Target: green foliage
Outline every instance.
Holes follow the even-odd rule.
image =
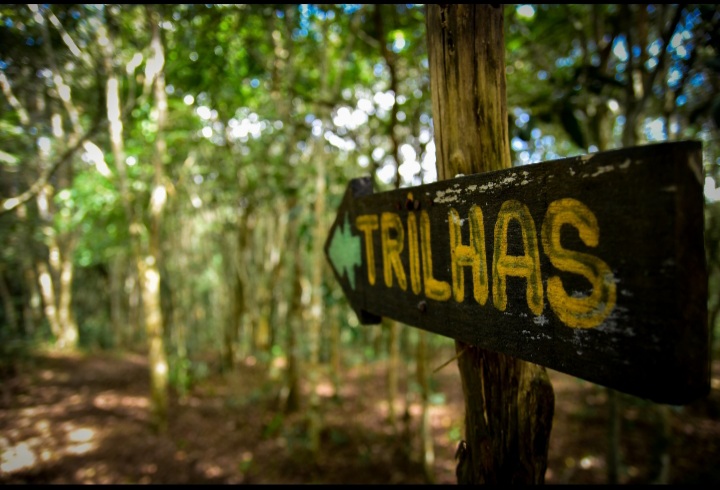
[[[717,79],[717,38],[718,8],[705,5],[624,5],[608,4],[604,5],[524,5],[506,9],[508,103],[511,111],[511,132],[518,140],[513,146],[517,156],[527,151],[520,163],[545,159],[549,143],[542,140],[542,134],[552,134],[557,141],[567,138],[573,143],[571,152],[555,150],[553,157],[621,146],[627,118],[634,117],[632,109],[642,107],[643,117],[633,121],[642,133],[644,123],[673,116],[681,123],[674,131],[680,139],[692,137],[699,128],[714,118],[716,92],[709,81]],[[664,135],[645,131],[645,137],[634,144],[667,139],[670,121],[665,121]],[[611,134],[603,135],[603,124],[609,124]],[[648,83],[654,84],[639,88],[638,83]],[[632,46],[627,45],[628,38],[634,42]],[[630,80],[628,73],[633,73],[634,79]]]
[[[264,425],[262,433],[263,438],[267,439],[276,437],[281,430],[284,424],[284,416],[280,413],[275,413],[267,424]]]
[[[160,5],[168,118],[163,134],[168,150],[163,157],[164,221],[160,224],[163,304],[171,383],[183,391],[214,370],[230,325],[237,325],[237,357],[259,355],[252,351],[252,336],[263,306],[272,310],[272,353],[287,353],[287,323],[305,324],[307,290],[295,290],[295,260],[304,279],[311,275],[310,256],[320,246],[312,235],[318,225],[329,226],[350,178],[372,174],[379,190],[434,181],[432,118],[424,6],[400,4],[360,5],[323,4],[217,5]],[[55,171],[49,183],[54,191],[47,222],[36,198],[27,202],[23,216],[11,212],[0,216],[1,260],[18,280],[18,295],[26,301],[33,290],[23,272],[39,260],[47,261],[51,235],[72,241],[75,270],[74,300],[83,346],[117,347],[133,335],[112,326],[111,294],[118,294],[126,329],[134,328],[130,304],[139,304],[131,245],[135,233],[146,243],[151,222],[151,197],[155,187],[154,144],[158,139],[157,106],[146,74],[153,69],[149,17],[146,5],[51,5],[39,6],[40,18],[26,5],[0,5],[0,68],[29,121],[3,91],[0,101],[0,192],[3,199],[21,194],[66,151],[74,132],[56,73],[69,88],[82,134],[101,150],[108,172],[90,161],[82,148]],[[534,15],[524,16],[523,6],[506,6],[506,69],[510,127],[514,160],[519,164],[584,153],[599,148],[620,146],[632,101],[628,94],[628,66],[617,43],[631,38],[648,60],[666,55],[664,68],[655,79],[636,125],[660,121],[665,128],[677,123],[673,138],[699,138],[705,142],[705,174],[720,182],[717,140],[720,104],[716,88],[720,69],[717,5],[552,5],[533,5]],[[372,343],[371,327],[359,326],[328,268],[321,290],[328,322],[338,322],[345,361],[370,362],[385,354]],[[111,70],[118,76],[125,161],[115,162],[107,120],[106,84]],[[314,216],[318,157],[326,158],[326,216]],[[678,39],[670,47],[658,45],[679,7]],[[284,243],[270,243],[281,213],[287,213],[288,227]],[[111,293],[111,271],[120,263],[120,293]],[[109,32],[110,66],[105,65],[101,28]],[[648,78],[653,63],[641,64],[636,52],[635,73]],[[278,277],[271,277],[270,256],[281,253]],[[640,14],[647,15],[647,37],[641,46],[639,24]],[[718,268],[711,269],[711,299],[717,297]],[[51,12],[78,49],[79,55],[49,18]],[[306,337],[299,338],[299,353],[307,354]],[[237,290],[238,278],[245,280],[241,298]],[[652,140],[642,130],[638,144]],[[430,338],[435,347],[449,340]],[[133,230],[128,210],[138,221]],[[127,196],[120,179],[126,173]],[[300,303],[296,312],[288,304]]]
[[[170,355],[169,358],[170,371],[169,372],[169,383],[181,396],[185,396],[190,390],[193,384],[192,367],[192,363],[188,358]]]

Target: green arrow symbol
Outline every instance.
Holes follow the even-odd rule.
[[[352,234],[347,214],[346,213],[343,225],[336,228],[332,238],[328,252],[329,258],[338,275],[346,274],[353,290],[355,289],[355,266],[359,266],[362,262],[361,251],[361,238]]]

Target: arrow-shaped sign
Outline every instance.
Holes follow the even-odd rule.
[[[352,289],[355,289],[355,268],[362,264],[361,249],[361,241],[360,237],[353,235],[350,226],[347,215],[346,216],[343,224],[337,228],[333,235],[328,248],[328,257],[335,271],[340,275],[346,277]]]
[[[498,351],[625,392],[665,403],[684,404],[709,392],[709,356],[707,314],[707,277],[703,237],[703,196],[700,142],[679,142],[624,149],[462,177],[426,185],[374,194],[370,177],[351,180],[325,244],[326,256],[350,303],[363,324],[378,323],[383,316],[488,349]]]

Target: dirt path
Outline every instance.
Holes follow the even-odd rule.
[[[172,398],[168,434],[154,435],[148,424],[147,363],[142,356],[105,354],[85,356],[39,356],[19,376],[4,386],[5,397],[0,402],[0,483],[425,483],[417,456],[420,444],[414,439],[409,443],[402,422],[397,435],[386,422],[385,373],[382,363],[347,370],[338,402],[334,399],[330,383],[323,387],[323,452],[316,464],[309,464],[302,417],[278,415],[276,383],[267,379],[258,365],[243,365],[232,378],[210,377],[183,400]],[[546,482],[550,483],[605,483],[606,393],[603,388],[551,371],[557,400]],[[684,408],[672,407],[666,410],[670,424],[670,483],[720,482],[720,382],[720,369],[716,369],[715,388],[707,400]],[[651,482],[657,467],[659,431],[663,424],[655,405],[623,397],[622,457],[622,482]],[[453,454],[462,432],[462,395],[456,367],[448,366],[433,376],[434,402],[431,410],[435,445],[436,483],[455,483]],[[412,403],[409,433],[417,434],[418,404]],[[398,401],[398,412],[402,412],[403,402]]]
[[[309,465],[301,417],[278,415],[271,385],[256,367],[244,366],[230,379],[210,378],[184,400],[172,399],[168,434],[156,435],[149,429],[147,367],[146,360],[138,356],[97,355],[88,357],[48,356],[36,359],[35,367],[15,380],[12,401],[0,411],[0,452],[0,483],[291,483],[315,482],[378,483],[423,483],[421,468],[403,456],[403,443],[383,420],[383,394],[366,381],[383,377],[382,372],[356,371],[357,380],[341,392],[341,403],[328,397],[324,403],[323,453],[316,465]],[[447,458],[437,461],[439,483],[454,483],[454,465]],[[433,415],[440,433],[450,419],[446,407],[436,406]],[[438,434],[448,447],[435,449],[452,453],[451,440]]]

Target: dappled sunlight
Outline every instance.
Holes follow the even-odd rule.
[[[201,463],[199,466],[200,471],[208,478],[216,478],[222,475],[223,471],[218,465],[210,463]]]
[[[319,396],[327,398],[333,397],[335,395],[335,391],[334,387],[331,382],[324,381],[319,383],[318,384],[315,391]]]
[[[100,462],[91,467],[80,468],[74,473],[75,481],[84,484],[109,484],[113,483],[114,476],[108,464]]]
[[[0,457],[1,462],[0,467],[4,472],[12,473],[12,472],[29,468],[35,465],[37,458],[35,452],[26,441],[7,448],[2,447],[2,453]],[[7,440],[3,438],[0,441],[0,445],[5,446]]]
[[[436,483],[456,483],[456,449],[465,436],[465,403],[473,402],[473,380],[460,380],[460,348],[452,336],[488,343],[495,350],[609,380],[671,392],[674,369],[651,357],[668,345],[679,365],[701,359],[663,340],[670,329],[651,326],[672,319],[644,300],[676,309],[683,301],[709,298],[707,319],[718,343],[720,256],[714,256],[720,212],[720,95],[717,69],[720,8],[712,4],[534,4],[449,8],[411,4],[147,4],[9,4],[0,7],[0,251],[0,484],[428,483],[421,460],[429,457]],[[546,480],[554,483],[604,483],[608,478],[609,414],[620,413],[622,483],[650,482],[655,461],[670,454],[672,482],[720,481],[720,370],[713,364],[710,395],[694,404],[662,407],[550,369],[555,405]],[[680,217],[693,192],[705,215],[706,271],[692,261],[703,254],[702,237],[689,249],[664,240],[674,220],[642,219],[646,204],[663,215]],[[509,404],[487,432],[511,439],[516,428],[505,427],[543,387],[523,384],[518,398],[485,369],[482,388],[490,404],[501,398]],[[644,156],[619,163],[624,147],[667,141],[650,179],[634,178]],[[695,140],[689,180],[665,179],[663,167],[686,138]],[[601,329],[584,314],[599,292],[614,288],[597,304],[615,308]],[[666,287],[679,272],[706,290]],[[469,175],[499,163],[516,166],[505,174]],[[551,220],[548,203],[561,203],[575,210]],[[574,206],[581,197],[596,220],[588,225]],[[643,350],[625,342],[602,341],[626,330]],[[499,27],[505,32],[489,45],[479,36]],[[702,215],[677,223],[699,232]],[[566,173],[562,162],[540,163],[575,156]],[[482,28],[463,30],[464,16]],[[396,317],[412,324],[385,328]],[[648,245],[630,254],[627,242]],[[636,283],[625,272],[643,268]]]
[[[67,455],[77,456],[89,453],[97,448],[99,441],[97,429],[85,426],[78,426],[72,422],[67,422],[51,426],[51,422],[47,419],[42,419],[32,424],[39,435],[28,437],[22,434],[34,433],[34,431],[21,433],[17,428],[6,432],[10,439],[4,437],[0,438],[0,468],[3,472],[12,473],[34,469],[39,465],[58,461]],[[12,444],[11,439],[18,441]]]
[[[72,442],[78,443],[82,443],[90,441],[95,437],[95,430],[86,427],[84,428],[73,429],[68,432],[68,440]]]
[[[73,408],[78,406],[85,402],[86,398],[84,394],[75,393],[57,401],[57,396],[62,396],[61,390],[53,386],[49,386],[42,389],[42,399],[43,404],[18,409],[18,412],[21,417],[34,417],[38,416],[47,417],[63,416],[71,412]],[[26,399],[21,397],[21,401]]]
[[[586,456],[581,459],[579,464],[581,468],[586,470],[595,467],[600,467],[604,466],[604,462],[600,459],[594,456]]]
[[[42,475],[56,483],[140,483],[201,482],[254,483],[314,481],[301,450],[306,446],[304,412],[284,416],[275,411],[275,393],[262,386],[266,379],[257,367],[241,365],[228,378],[218,376],[174,406],[175,417],[166,436],[153,435],[148,424],[149,399],[134,392],[134,387],[102,391],[103,381],[122,371],[133,379],[143,378],[132,373],[146,372],[147,366],[141,359],[113,360],[97,358],[83,362],[72,361],[73,370],[40,368],[37,373],[44,385],[32,393],[35,398],[52,388],[56,391],[52,398],[66,410],[52,410],[53,404],[36,405],[0,412],[0,423],[4,423],[0,444],[2,481],[35,481],[31,475]],[[417,482],[421,475],[412,463],[397,459],[404,449],[406,427],[413,434],[407,458],[419,458],[418,430],[422,412],[419,393],[400,390],[395,400],[396,425],[389,424],[385,371],[387,363],[375,362],[347,368],[341,373],[340,398],[336,401],[329,398],[334,394],[328,371],[322,374],[317,386],[322,399],[323,434],[319,467],[327,482],[345,481],[352,476],[372,472],[371,481]],[[552,371],[557,397],[550,464],[546,476],[547,483],[582,482],[603,482],[607,471],[604,452],[591,442],[603,436],[604,423],[595,419],[605,413],[601,388]],[[456,483],[454,453],[464,434],[463,402],[458,370],[449,368],[433,374],[428,407],[435,458],[433,465],[439,483]],[[678,435],[712,440],[720,435],[720,423],[687,419],[678,429]],[[88,371],[91,366],[97,381],[85,394],[50,384]],[[632,456],[643,453],[643,446],[634,446],[627,459],[626,478],[642,478],[646,470]],[[626,407],[625,424],[644,424],[647,418],[644,407]],[[438,350],[430,365],[435,366],[448,359],[450,353]],[[65,467],[63,476],[51,476],[51,468]],[[404,416],[408,394],[410,399],[408,420]],[[38,374],[53,371],[56,375],[43,378]],[[401,388],[407,378],[400,376]]]
[[[54,381],[58,383],[64,383],[68,381],[69,377],[66,373],[57,373],[49,369],[45,369],[40,372],[40,378],[44,381]]]
[[[146,396],[133,396],[121,395],[113,391],[108,391],[97,395],[93,400],[93,405],[98,408],[104,410],[129,409],[134,413],[143,413],[149,406],[149,398]]]

